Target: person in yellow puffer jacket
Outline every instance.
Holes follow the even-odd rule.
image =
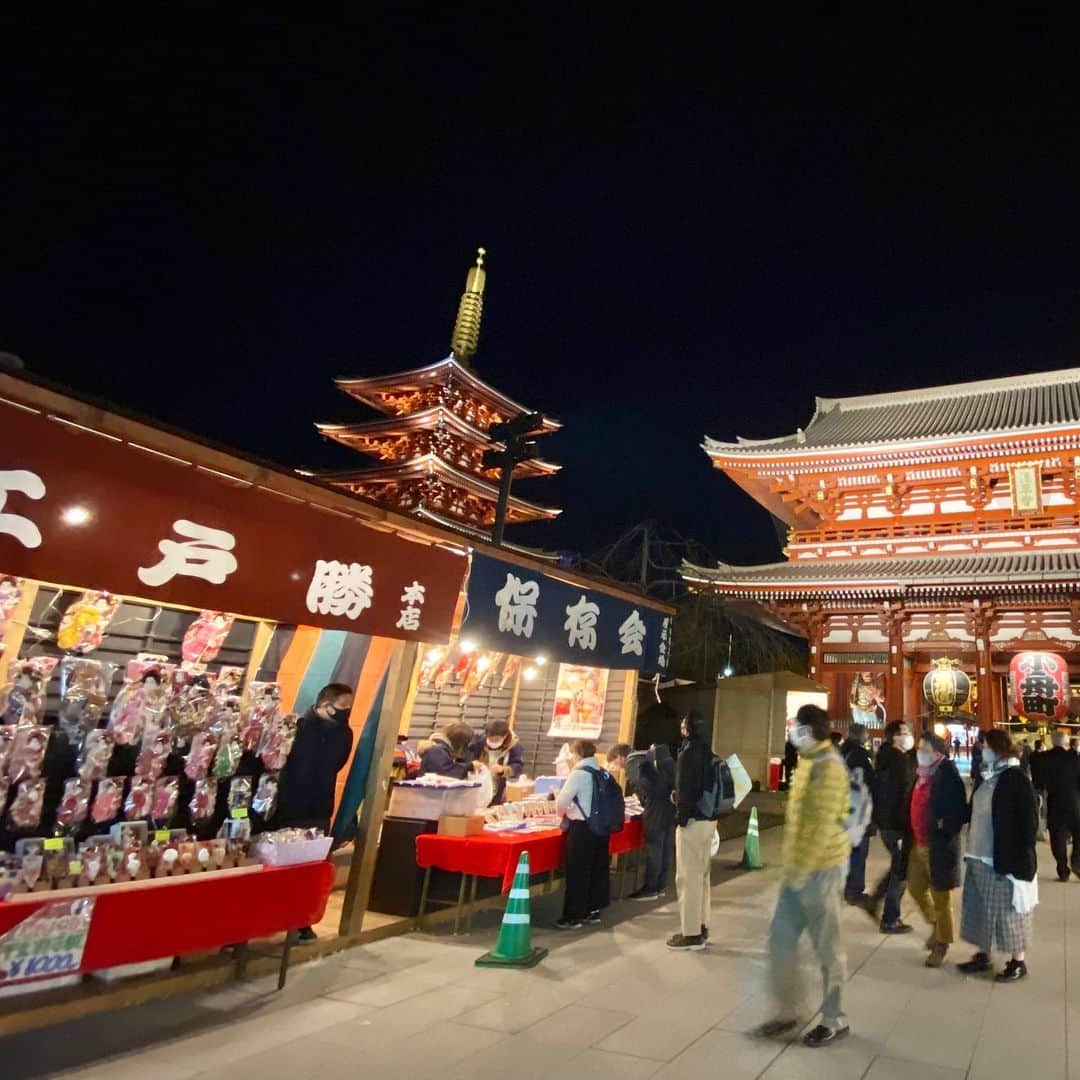
[[[824,988],[820,1023],[802,1040],[810,1047],[825,1046],[849,1034],[849,1025],[841,1009],[841,986],[846,977],[846,960],[839,936],[839,918],[851,844],[845,826],[851,807],[850,779],[846,766],[830,741],[830,720],[826,712],[815,705],[804,705],[797,712],[793,740],[802,760],[788,795],[783,842],[783,878],[769,936],[769,976],[771,989],[779,1005],[778,1017],[758,1028],[758,1035],[777,1038],[792,1032],[805,1019],[802,980],[798,962],[798,943],[803,931],[809,933],[822,972]]]

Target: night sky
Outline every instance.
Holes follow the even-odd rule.
[[[560,522],[512,531],[513,538],[551,548],[590,552],[645,518],[659,519],[736,563],[780,557],[770,516],[707,464],[700,437],[774,437],[808,422],[815,395],[842,396],[1080,365],[1077,133],[1072,33],[1037,21],[946,28],[933,23],[787,22],[779,9],[766,28],[619,14],[603,4],[584,17],[564,8],[349,6],[351,16],[236,14],[233,5],[177,5],[110,12],[103,4],[0,19],[6,106],[0,131],[3,177],[0,348],[21,355],[30,371],[292,467],[349,467],[357,458],[317,438],[311,422],[371,416],[331,387],[334,374],[374,375],[423,365],[444,357],[465,273],[478,244],[488,248],[488,289],[477,371],[495,386],[566,425],[543,449],[564,473],[516,486],[518,494],[565,508]]]

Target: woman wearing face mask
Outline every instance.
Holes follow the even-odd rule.
[[[983,756],[983,782],[972,795],[961,919],[961,937],[978,949],[971,959],[957,966],[965,974],[993,971],[992,951],[1008,952],[1010,959],[996,979],[1002,982],[1015,981],[1028,975],[1025,957],[1032,933],[1032,912],[1038,901],[1036,843],[1038,820],[1037,804],[1031,782],[1023,772],[1011,736],[997,729],[985,733]]]
[[[861,905],[885,934],[903,934],[911,932],[913,928],[902,921],[900,907],[907,870],[907,838],[909,830],[909,806],[915,777],[914,740],[910,727],[906,722],[896,721],[887,724],[875,764],[875,787],[874,822],[878,826],[880,837],[890,856],[890,869]]]
[[[469,751],[473,735],[472,727],[461,722],[452,722],[420,744],[421,774],[435,774],[457,779],[467,779],[472,769],[472,762]]]
[[[917,754],[917,777],[910,801],[910,850],[908,860],[908,883],[911,895],[931,928],[927,946],[930,951],[925,964],[929,967],[941,967],[955,935],[951,892],[960,885],[960,835],[966,814],[966,790],[955,765],[947,756],[947,743],[934,733],[924,733],[920,738]]]
[[[494,793],[492,805],[504,802],[507,781],[519,777],[524,769],[524,752],[508,721],[503,719],[492,719],[487,722],[484,731],[474,734],[469,750],[472,759],[488,766],[494,778]]]

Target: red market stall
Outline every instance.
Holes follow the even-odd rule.
[[[258,803],[263,788],[274,792],[300,714],[325,683],[343,681],[356,688],[351,716],[355,753],[339,777],[338,820],[354,824],[372,758],[373,737],[394,694],[386,688],[399,669],[411,672],[410,642],[447,643],[467,564],[466,550],[399,517],[320,485],[86,404],[9,374],[0,374],[0,420],[4,434],[0,486],[0,899],[0,952],[26,932],[18,927],[51,902],[93,900],[79,908],[91,921],[76,971],[86,972],[210,949],[289,931],[318,921],[326,909],[335,867],[324,861],[286,868],[248,868],[245,847],[252,832],[275,830],[272,799]],[[85,854],[97,844],[94,873]]]

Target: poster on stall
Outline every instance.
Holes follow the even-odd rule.
[[[548,736],[558,738],[599,738],[602,729],[608,676],[608,670],[571,664],[559,664],[552,721]]]
[[[0,936],[0,987],[42,977],[73,974],[79,971],[91,924],[95,900],[91,897],[47,903]]]

